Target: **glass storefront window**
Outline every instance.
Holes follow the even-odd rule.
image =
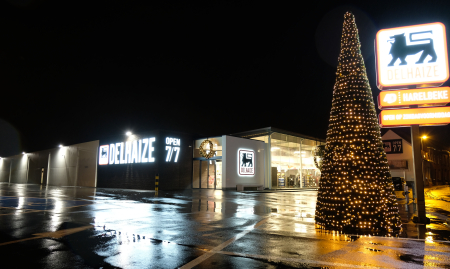
[[[314,159],[316,147],[326,143],[320,141],[308,139],[300,137],[274,132],[270,134],[270,143],[271,147],[270,151],[270,157],[266,156],[271,159],[272,174],[276,171],[276,175],[272,175],[272,188],[293,188],[318,187],[320,176],[320,170],[315,166]],[[267,144],[269,144],[269,135],[254,137],[251,139],[263,141]]]

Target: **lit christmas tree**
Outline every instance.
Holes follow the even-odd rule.
[[[381,137],[373,98],[360,48],[359,37],[353,14],[348,11],[344,17],[343,30],[341,40],[341,48],[334,89],[322,171],[317,200],[315,220],[317,225],[322,229],[350,232],[372,233],[397,231],[401,229],[401,222],[389,168]]]

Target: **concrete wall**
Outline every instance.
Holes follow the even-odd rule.
[[[78,144],[36,152],[17,155],[0,159],[0,182],[23,183],[28,183],[41,184],[41,178],[44,184],[59,186],[87,186],[96,187],[97,152],[99,141],[95,141]],[[44,169],[44,174],[42,177],[42,169]]]
[[[27,154],[20,154],[22,155],[17,155],[12,157],[11,163],[11,167],[10,182],[13,183],[27,183],[28,166],[29,158]]]
[[[65,147],[54,149],[50,152],[49,164],[48,185],[59,186],[76,186],[77,154],[77,148],[72,146],[65,146]]]
[[[265,176],[264,170],[265,168],[265,156],[264,152],[266,148],[265,143],[262,141],[247,139],[230,136],[222,136],[223,146],[223,155],[222,159],[223,163],[223,171],[222,189],[235,189],[237,184],[264,184]],[[239,149],[244,149],[253,150],[255,153],[255,175],[251,176],[240,176],[238,173],[238,153]]]
[[[11,163],[12,159],[5,158],[1,158],[0,161],[0,182],[9,182],[10,171],[11,167]]]
[[[28,182],[26,183],[40,184],[41,182],[41,176],[42,168],[44,168],[44,173],[42,183],[46,184],[47,175],[48,163],[48,158],[50,150],[46,150],[42,151],[33,153],[29,153],[27,154],[29,162],[28,173]]]
[[[403,153],[391,154],[386,154],[388,160],[408,160],[408,169],[391,169],[391,177],[404,177],[408,181],[414,181],[413,159],[412,154],[412,147],[410,143],[403,139],[391,130],[388,130],[386,134],[382,136],[382,140],[398,139],[402,139]]]
[[[97,157],[97,152],[99,140],[53,149],[50,151],[49,162],[48,185],[59,186],[83,186],[96,187],[96,181]]]

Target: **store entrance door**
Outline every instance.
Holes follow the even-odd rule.
[[[201,177],[201,181],[200,179],[201,184],[200,188],[207,189],[213,189],[215,188],[216,170],[216,161],[214,160],[204,160],[206,161],[201,161],[200,169],[201,171],[200,175]]]
[[[193,160],[193,175],[192,188],[197,189],[195,188],[208,189],[222,189],[222,162],[221,158],[216,160]]]

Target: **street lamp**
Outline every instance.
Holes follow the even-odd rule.
[[[128,136],[132,135],[132,132],[131,131],[127,131],[126,134]]]

